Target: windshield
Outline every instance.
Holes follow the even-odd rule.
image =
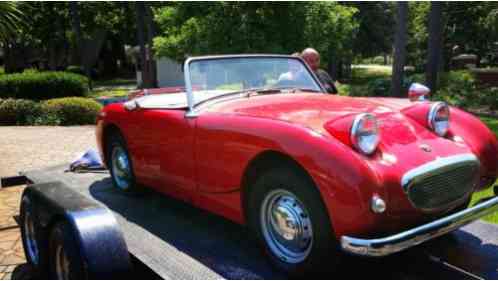
[[[291,57],[221,57],[195,60],[191,61],[189,65],[190,78],[194,100],[198,101],[224,94],[248,90],[293,88],[300,89],[305,89],[309,91],[323,91],[300,59]]]

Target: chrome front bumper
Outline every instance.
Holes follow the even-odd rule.
[[[498,210],[498,196],[477,205],[459,212],[437,220],[417,227],[397,234],[382,238],[370,239],[364,239],[345,236],[341,236],[341,246],[344,251],[353,254],[363,256],[384,256],[401,251],[452,231],[471,222]]]

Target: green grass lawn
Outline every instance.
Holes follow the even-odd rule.
[[[474,204],[478,201],[483,198],[489,197],[494,195],[493,188],[490,188],[474,194],[471,203],[472,206]],[[482,117],[481,120],[486,123],[486,124],[495,134],[498,138],[498,119],[497,119]],[[498,213],[494,213],[484,218],[484,220],[493,223],[498,224]],[[498,185],[498,181],[494,183]]]
[[[128,96],[129,92],[136,89],[136,80],[132,79],[115,78],[110,80],[100,80],[94,81],[93,85],[93,89],[88,95],[89,97],[94,98],[105,97],[103,96],[110,97],[117,97]]]
[[[98,88],[99,87],[111,87],[128,86],[132,86],[137,84],[136,79],[116,78],[108,80],[97,80],[92,83],[94,83],[94,87]]]
[[[94,98],[105,97],[103,96],[110,97],[118,97],[127,96],[131,90],[130,89],[114,88],[115,89],[109,88],[105,88],[103,89],[95,89],[88,94],[88,97]]]
[[[392,71],[392,66],[374,65],[353,65],[352,69],[351,80],[344,84],[340,83],[337,83],[338,89],[340,95],[351,96],[363,96],[367,91],[367,86],[368,82],[380,78],[390,78]]]

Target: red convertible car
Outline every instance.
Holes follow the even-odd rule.
[[[106,106],[99,115],[96,134],[100,151],[111,173],[114,185],[124,191],[131,191],[141,186],[149,187],[249,227],[260,241],[271,261],[280,269],[291,274],[300,274],[333,270],[343,253],[367,256],[382,256],[397,252],[444,234],[498,209],[498,197],[490,198],[472,207],[468,207],[473,192],[493,186],[498,173],[498,142],[493,133],[478,119],[470,114],[441,102],[392,98],[361,98],[326,94],[318,79],[300,58],[274,55],[231,55],[189,58],[184,64],[185,90],[169,91],[163,94],[141,94],[125,102]]]

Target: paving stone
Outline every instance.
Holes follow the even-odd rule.
[[[91,148],[96,148],[96,143],[94,131],[96,126],[50,127],[37,126],[33,127],[18,127],[14,126],[0,127],[0,145],[2,152],[2,162],[0,166],[0,177],[17,175],[19,171],[35,169],[70,162],[79,154]],[[12,273],[16,267],[23,267],[20,274],[15,278],[30,279],[30,268],[26,264],[19,228],[11,229],[5,229],[16,225],[14,218],[19,212],[20,201],[23,189],[22,187],[13,187],[0,190],[0,230],[0,251],[0,280],[12,279]]]
[[[96,148],[95,130],[95,126],[76,126],[64,127],[52,126],[48,127],[42,126],[0,126],[0,146],[2,149],[2,165],[0,165],[0,177],[16,175],[20,171],[40,168],[70,162],[80,153],[92,148]]]

